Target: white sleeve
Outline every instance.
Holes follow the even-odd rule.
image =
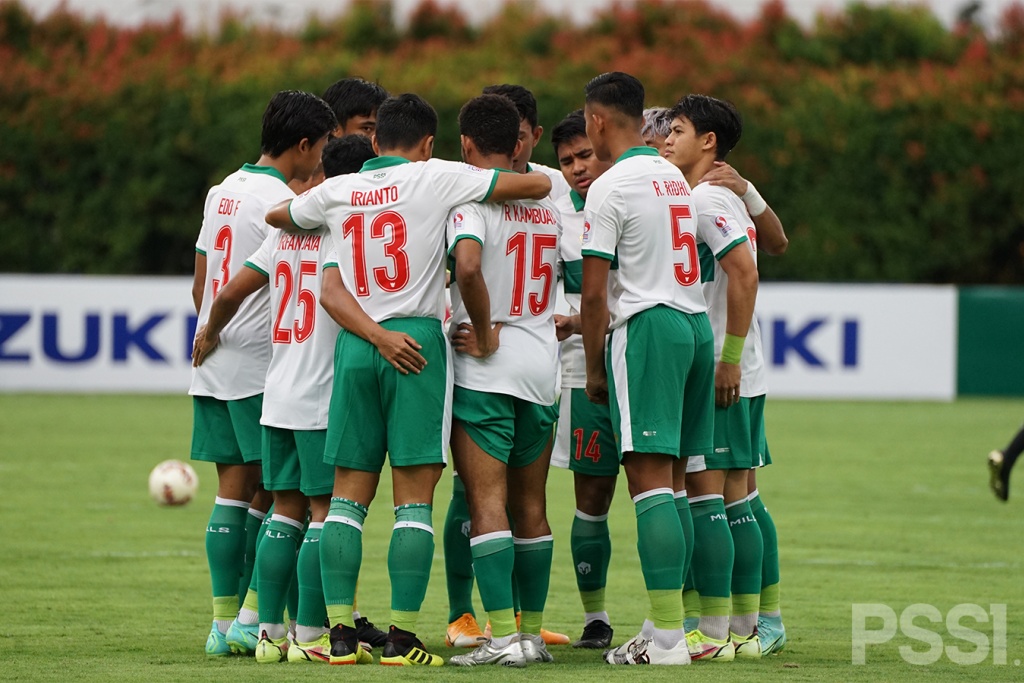
[[[482,202],[489,198],[497,182],[499,171],[479,168],[468,164],[437,159],[430,159],[425,164],[424,169],[437,195],[439,203],[448,207],[454,207],[469,202]]]
[[[305,192],[291,201],[288,206],[289,215],[293,224],[300,229],[312,230],[326,226],[326,212],[324,194],[323,189],[329,184],[325,182]]]
[[[697,240],[706,244],[717,259],[721,259],[734,247],[748,240],[747,234],[740,221],[740,217],[735,216],[732,210],[724,200],[721,193],[729,190],[715,188],[714,192],[705,191],[693,196],[697,215]]]
[[[619,195],[613,190],[607,193],[601,193],[598,197],[594,197],[592,188],[586,203],[582,256],[598,256],[613,261],[621,234],[623,221],[623,213]]]
[[[481,208],[478,204],[468,203],[458,206],[450,212],[446,226],[446,230],[449,255],[453,251],[458,241],[465,239],[473,239],[483,246],[486,242],[486,222],[482,213]]]

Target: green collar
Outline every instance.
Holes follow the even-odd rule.
[[[402,164],[411,163],[409,160],[402,157],[392,156],[380,156],[366,161],[360,170],[361,172],[377,170]]]
[[[276,177],[286,184],[287,182],[285,177],[278,169],[268,166],[263,166],[246,163],[242,166],[241,170],[246,172],[253,173],[270,175]]]
[[[618,163],[628,158],[635,156],[640,156],[644,155],[651,156],[660,156],[656,148],[644,146],[643,147],[637,146],[629,149],[620,156],[614,163]]]
[[[585,199],[575,190],[570,190],[569,196],[576,211],[577,212],[583,211],[585,207]]]

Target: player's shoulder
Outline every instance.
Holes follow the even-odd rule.
[[[739,198],[730,190],[724,187],[701,182],[691,188],[691,194],[698,212],[734,212]]]

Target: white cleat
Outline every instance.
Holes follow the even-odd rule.
[[[451,656],[447,662],[452,665],[469,667],[487,665],[496,665],[508,667],[521,668],[526,666],[527,660],[524,654],[524,649],[521,645],[518,638],[503,648],[494,647],[492,640],[488,640],[467,654]]]
[[[541,636],[528,634],[520,634],[520,642],[525,659],[527,663],[549,663],[554,661],[554,658],[547,649],[545,642]]]
[[[648,640],[638,635],[620,647],[605,653],[605,658],[608,663],[619,665],[687,665],[691,663],[688,647],[685,638],[670,649],[664,649],[657,646],[653,640]]]

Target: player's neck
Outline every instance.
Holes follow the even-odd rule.
[[[263,153],[255,165],[260,166],[274,168],[282,174],[285,178],[285,182],[288,183],[295,179],[294,164],[289,161],[287,153],[275,158]]]
[[[627,130],[609,130],[607,134],[608,136],[608,147],[612,162],[616,161],[630,149],[637,147],[645,147],[646,145],[639,131]]]
[[[697,184],[704,176],[714,168],[715,155],[711,154],[700,157],[702,158],[689,169],[682,169],[687,182],[691,188]]]
[[[410,162],[415,162],[426,161],[430,159],[430,155],[425,153],[421,147],[415,147],[406,149],[379,149],[379,157],[395,157],[404,159]]]

